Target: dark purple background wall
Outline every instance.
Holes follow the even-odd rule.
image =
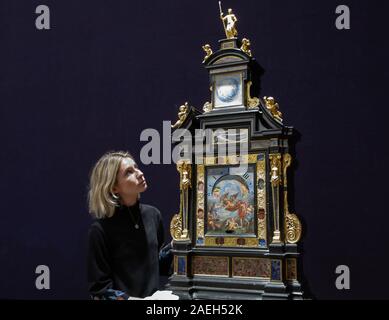
[[[175,121],[179,105],[186,101],[200,109],[209,96],[207,73],[202,66],[202,44],[209,43],[215,48],[224,35],[220,21],[217,1],[104,1],[100,0],[86,1],[2,1],[0,5],[0,132],[1,141],[0,264],[0,298],[44,299],[81,299],[88,298],[85,269],[86,235],[90,220],[87,213],[86,196],[89,169],[105,151],[121,149],[129,150],[137,156],[144,144],[139,141],[140,132],[146,128],[162,129],[162,120]],[[296,147],[297,164],[294,173],[294,209],[306,225],[303,241],[305,278],[314,297],[321,299],[389,298],[386,267],[389,261],[387,231],[389,220],[384,203],[387,196],[387,112],[386,97],[388,80],[387,7],[384,1],[291,1],[267,0],[239,1],[225,0],[224,8],[232,7],[238,16],[240,36],[250,38],[254,55],[265,70],[261,95],[273,95],[278,99],[286,124],[294,126],[302,135]],[[178,211],[178,176],[174,165],[141,166],[151,186],[141,199],[158,207],[163,213],[167,231],[171,216]],[[351,30],[340,31],[335,28],[335,7],[345,3],[351,8]],[[49,265],[51,272],[51,289],[46,291],[35,290],[35,267],[41,264]],[[35,7],[40,4],[47,4],[51,11],[51,30],[39,31],[35,28]],[[335,267],[341,264],[349,265],[351,272],[351,289],[340,291],[335,288]]]

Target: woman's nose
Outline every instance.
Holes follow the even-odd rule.
[[[144,174],[143,173],[141,170],[137,169],[137,176],[138,178],[143,177]]]

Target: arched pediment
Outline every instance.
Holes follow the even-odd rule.
[[[205,63],[206,67],[217,66],[226,64],[231,65],[235,63],[239,64],[242,63],[247,63],[250,61],[250,57],[239,49],[230,49],[226,50],[220,50],[211,55],[206,61]]]

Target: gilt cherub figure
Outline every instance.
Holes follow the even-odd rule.
[[[189,107],[188,102],[185,102],[185,104],[180,106],[179,109],[178,115],[178,119],[174,125],[172,125],[170,126],[174,129],[177,128],[181,126],[185,120],[189,112]]]
[[[245,38],[242,39],[242,44],[240,49],[244,52],[251,57],[252,55],[250,48],[251,44],[249,39]]]
[[[282,114],[279,110],[279,106],[278,104],[273,97],[267,97],[265,96],[264,98],[266,106],[266,107],[271,113],[274,118],[282,122]]]
[[[206,45],[202,46],[203,50],[205,51],[206,55],[204,58],[203,63],[211,56],[213,52],[210,45],[208,44],[204,44]]]

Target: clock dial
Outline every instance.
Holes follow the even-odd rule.
[[[223,79],[218,83],[216,93],[219,100],[226,103],[231,102],[234,100],[238,93],[239,89],[239,83],[237,79],[232,77],[228,77],[228,78]]]
[[[255,176],[255,165],[250,164],[248,167],[242,168],[238,166],[223,166],[222,168],[212,167],[206,168],[205,174],[207,181],[207,195],[205,205],[205,211],[206,215],[205,223],[207,235],[223,235],[232,233],[236,235],[255,235],[256,226],[255,205],[256,202],[254,182]]]

